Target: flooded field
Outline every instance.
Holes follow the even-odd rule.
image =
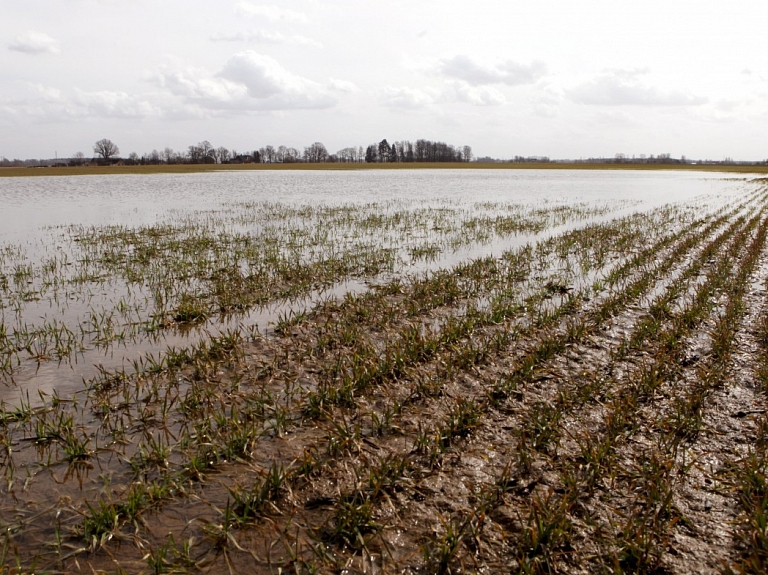
[[[766,214],[768,187],[760,178],[673,172],[442,171],[250,172],[172,175],[9,178],[0,182],[0,551],[6,571],[344,573],[763,572],[768,558],[766,461],[768,361]]]

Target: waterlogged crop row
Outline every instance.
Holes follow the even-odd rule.
[[[197,325],[215,329],[221,321],[240,321],[249,310],[333,286],[352,278],[374,278],[402,270],[404,266],[425,265],[464,246],[515,236],[537,234],[548,228],[608,213],[609,206],[566,205],[549,208],[506,204],[451,205],[425,208],[414,202],[392,202],[385,204],[298,207],[275,203],[242,204],[215,211],[171,216],[168,222],[134,228],[118,225],[104,227],[53,229],[47,243],[31,247],[8,245],[0,253],[0,375],[19,381],[19,371],[30,371],[46,361],[96,363],[98,355],[109,356],[116,348],[156,345],[169,332]]]
[[[15,517],[6,530],[4,556],[7,564],[66,570],[77,568],[176,571],[255,569],[259,572],[377,571],[452,572],[457,569],[547,572],[575,568],[662,568],[672,522],[649,525],[648,502],[636,501],[621,528],[586,531],[584,517],[617,522],[591,505],[606,482],[632,468],[617,453],[622,449],[639,461],[630,440],[632,410],[660,408],[659,417],[641,416],[678,442],[666,442],[641,477],[650,494],[667,486],[669,454],[698,437],[691,431],[712,387],[723,386],[723,375],[658,402],[654,389],[669,388],[667,363],[686,369],[687,354],[673,345],[691,340],[711,322],[714,344],[701,366],[728,366],[733,357],[726,343],[744,312],[739,296],[753,274],[765,240],[764,195],[759,189],[737,204],[707,214],[698,206],[676,206],[583,225],[500,254],[410,276],[380,279],[369,291],[321,301],[313,308],[283,314],[269,337],[247,328],[227,329],[195,343],[144,356],[130,368],[104,369],[74,396],[46,396],[6,408],[0,417],[3,517]],[[192,273],[183,279],[189,306],[212,306],[200,289],[212,278]],[[392,213],[369,224],[402,231]],[[151,263],[175,252],[171,244],[145,257]],[[597,364],[577,358],[600,344]],[[617,341],[606,335],[621,323],[623,336]],[[332,213],[334,218],[358,218],[351,210]],[[495,229],[489,218],[468,226]],[[672,421],[672,405],[689,419]],[[650,542],[638,552],[631,545],[644,537]],[[281,221],[294,222],[305,215],[290,212]],[[637,360],[655,356],[657,368]],[[127,257],[116,246],[109,258]],[[20,510],[19,493],[32,505]],[[636,375],[649,384],[633,388]],[[723,307],[721,319],[707,319]]]

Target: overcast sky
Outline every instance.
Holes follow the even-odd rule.
[[[730,3],[681,0],[618,2],[614,0],[485,1],[425,0],[265,0],[0,0],[0,156],[15,158],[69,156],[80,150],[90,157],[95,140],[110,137],[125,155],[170,147],[180,151],[202,140],[241,151],[279,144],[300,148],[319,140],[331,151],[375,142],[424,138],[471,146],[477,155],[507,158],[517,155],[545,155],[555,158],[671,153],[674,157],[768,159],[768,34],[768,1],[738,0]]]

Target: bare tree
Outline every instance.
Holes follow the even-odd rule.
[[[199,145],[189,145],[188,148],[187,156],[190,163],[194,164],[201,163],[203,156],[203,152]]]
[[[175,160],[176,154],[173,149],[169,147],[165,147],[161,154],[162,159],[164,160],[166,164],[172,164]]]
[[[234,151],[232,154],[225,146],[221,146],[216,149],[215,153],[217,161],[217,163],[227,163],[234,154]]]
[[[216,163],[216,159],[214,153],[214,148],[210,142],[206,140],[201,141],[203,142],[198,143],[198,147],[201,156],[200,161],[203,163]]]
[[[314,142],[311,146],[305,147],[303,156],[305,161],[309,163],[321,163],[327,161],[329,155],[325,146],[319,142]]]
[[[382,163],[390,161],[390,147],[385,137],[378,145],[378,161],[382,162]]]
[[[120,152],[118,146],[110,140],[105,138],[96,142],[93,147],[93,150],[96,155],[101,156],[105,160],[107,160],[114,156],[118,155]]]
[[[350,163],[359,162],[358,147],[348,147],[340,150],[336,154],[338,162]]]

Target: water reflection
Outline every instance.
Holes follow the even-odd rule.
[[[289,171],[229,172],[183,174],[23,178],[0,179],[0,251],[0,281],[7,291],[26,292],[12,305],[7,298],[3,300],[2,325],[7,342],[13,330],[33,329],[28,341],[16,336],[14,346],[24,346],[25,358],[0,387],[0,399],[9,406],[38,401],[38,394],[67,396],[82,388],[82,382],[104,370],[125,369],[149,354],[158,359],[169,346],[180,348],[225,331],[245,327],[265,333],[282,317],[308,309],[323,299],[366,290],[370,282],[397,275],[426,273],[474,258],[493,255],[587,223],[605,220],[673,202],[698,203],[708,211],[743,192],[743,180],[724,175],[666,172],[437,170],[431,171],[371,171],[353,172]],[[512,205],[515,210],[540,209],[548,213],[563,205],[579,209],[561,220],[551,219],[544,229],[480,237],[449,247],[439,245],[443,232],[434,225],[407,238],[376,235],[370,240],[399,251],[391,267],[357,279],[352,277],[236,314],[214,315],[189,330],[159,328],[147,334],[137,329],[130,338],[98,344],[112,309],[136,304],[135,319],[143,321],[156,311],[157,294],[149,294],[147,286],[126,284],[122,279],[91,277],[74,278],[67,270],[80,269],[84,252],[77,246],[79,229],[86,233],[90,226],[118,226],[129,230],[144,226],[172,225],[218,226],[221,213],[228,218],[220,233],[260,234],[270,222],[241,216],[244,205],[257,210],[276,200],[300,212],[302,206],[365,206],[374,202],[384,210],[448,209],[451,219],[494,215]],[[43,346],[33,327],[54,325],[57,348]],[[37,285],[58,281],[88,283],[86,292],[70,286]],[[454,236],[469,238],[470,230],[458,227]],[[240,262],[241,276],[249,272],[248,262]],[[28,270],[40,270],[40,276],[33,281]],[[92,325],[86,337],[76,331]],[[59,350],[67,346],[70,351],[65,358]],[[338,238],[339,245],[351,239],[346,236]]]

